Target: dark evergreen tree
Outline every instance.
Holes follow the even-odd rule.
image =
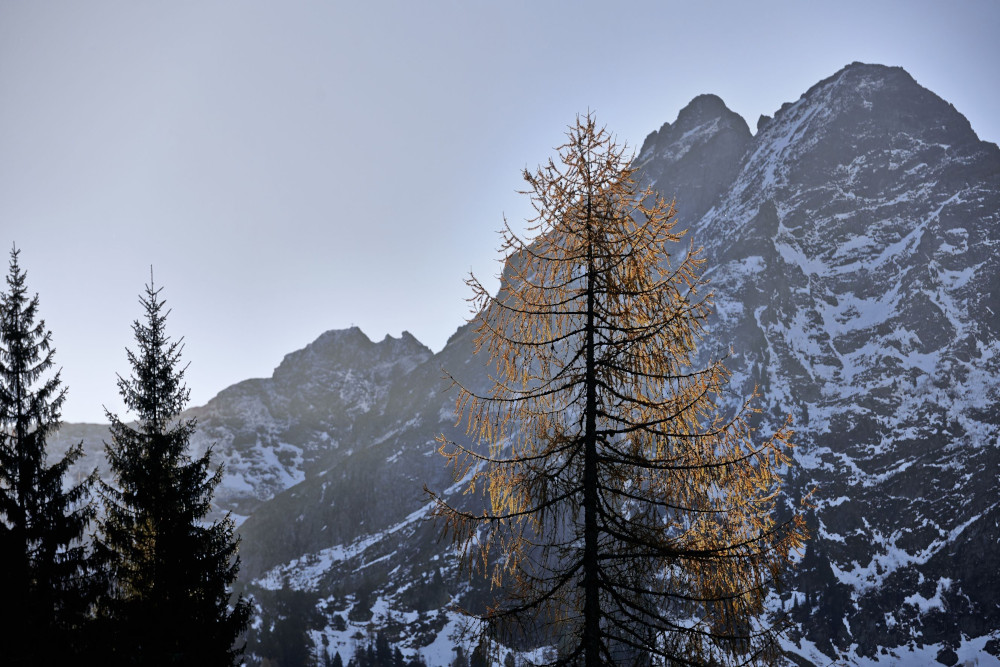
[[[489,667],[490,664],[489,659],[490,654],[489,649],[483,642],[480,642],[473,651],[469,660],[469,667]]]
[[[469,667],[469,663],[462,646],[455,646],[454,649],[456,656],[452,662],[450,667]]]
[[[111,578],[111,586],[99,609],[101,619],[114,637],[108,644],[114,664],[164,665],[168,664],[229,665],[243,650],[235,645],[249,623],[250,605],[241,595],[230,607],[231,589],[239,568],[238,543],[230,516],[210,524],[206,520],[215,488],[221,479],[222,467],[210,471],[211,449],[196,459],[188,451],[196,420],[179,417],[190,393],[183,382],[185,367],[180,365],[183,340],[171,341],[164,330],[168,312],[151,281],[140,300],[145,318],[132,324],[138,349],[126,352],[133,372],[129,378],[118,377],[118,387],[126,406],[137,418],[131,425],[110,412],[111,443],[105,447],[115,482],[100,487],[106,512],[97,541],[97,551]]]
[[[383,632],[377,632],[374,643],[376,664],[380,667],[391,667],[392,663],[392,649],[387,638]]]
[[[80,655],[86,616],[92,603],[91,570],[82,537],[95,512],[88,496],[94,481],[93,475],[66,489],[63,482],[68,469],[82,454],[81,445],[73,446],[59,462],[47,466],[47,438],[59,425],[60,410],[66,394],[58,372],[50,374],[54,364],[51,335],[38,315],[39,296],[28,298],[24,272],[18,264],[18,249],[12,249],[6,290],[0,298],[0,584],[5,596],[0,608],[0,640],[5,664],[22,665],[56,664]]]

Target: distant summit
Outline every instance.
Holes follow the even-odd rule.
[[[696,97],[678,113],[678,117],[674,123],[665,122],[659,129],[654,131],[647,136],[639,153],[639,160],[647,159],[658,150],[670,149],[676,151],[682,146],[690,148],[695,140],[713,136],[720,129],[732,129],[749,139],[750,133],[745,121],[737,114],[726,107],[722,99],[713,94],[704,94]]]
[[[730,186],[736,174],[736,166],[753,138],[744,119],[726,107],[721,99],[714,95],[699,95],[682,109],[674,123],[666,123],[646,137],[635,163],[642,169],[643,181],[669,198],[676,198],[678,217],[682,226],[704,214],[721,192]]]
[[[374,342],[357,327],[347,329],[327,331],[301,350],[288,354],[274,372],[273,379],[280,382],[290,379],[297,382],[310,381],[323,371],[335,372],[339,369],[353,369],[381,367],[387,365],[391,368],[397,364],[413,366],[429,358],[431,351],[408,332],[403,332],[399,339],[386,335],[382,341]]]
[[[830,121],[826,131],[831,135],[844,138],[844,132],[860,129],[868,133],[882,132],[890,139],[901,134],[918,134],[932,141],[948,140],[948,145],[954,147],[971,147],[980,144],[968,121],[949,103],[917,83],[903,68],[859,63],[855,62],[810,88],[794,106],[816,108],[815,119]],[[783,107],[779,114],[787,112],[788,107]]]

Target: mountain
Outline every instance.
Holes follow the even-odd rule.
[[[731,366],[745,390],[760,385],[765,408],[773,417],[789,411],[796,418],[801,474],[794,482],[799,492],[815,487],[814,538],[797,576],[795,599],[803,636],[826,655],[875,659],[892,649],[903,659],[922,644],[937,647],[921,654],[947,663],[964,652],[999,652],[1000,570],[986,565],[998,557],[1000,426],[998,334],[1000,330],[1000,150],[980,140],[956,109],[919,85],[903,69],[854,64],[821,82],[759,124],[732,173],[723,156],[717,173],[733,174],[727,184],[712,184],[720,194],[703,216],[690,219],[690,235],[703,245],[718,304],[710,336],[733,347]],[[712,172],[719,145],[734,145],[732,119],[716,104],[680,115],[670,132],[691,147],[681,159],[698,162],[690,153],[705,146],[703,170]],[[674,183],[659,178],[676,160],[678,140],[661,147],[662,128],[637,156],[651,186],[670,195]]]
[[[305,348],[287,355],[270,378],[247,380],[224,390],[205,406],[188,411],[200,424],[194,443],[202,446],[213,445],[226,462],[226,477],[219,491],[218,504],[244,518],[273,495],[340,464],[355,442],[375,439],[386,414],[386,403],[391,387],[432,356],[431,351],[405,331],[399,339],[388,338],[373,344],[358,327],[342,331],[329,331]]]
[[[784,591],[771,597],[771,609],[794,622],[785,645],[793,664],[956,664],[961,660],[1000,665],[1000,462],[1000,148],[980,140],[961,114],[898,68],[853,63],[757,123],[756,134],[716,96],[701,95],[646,139],[634,160],[643,181],[677,202],[678,219],[703,252],[717,307],[701,349],[704,356],[726,356],[733,375],[734,401],[759,387],[762,432],[794,416],[797,465],[789,471],[789,504],[812,490],[809,522],[814,536]],[[284,360],[271,378],[241,382],[190,413],[200,418],[199,446],[213,445],[226,470],[218,507],[239,514],[245,587],[255,595],[262,615],[250,637],[253,654],[273,657],[296,641],[347,659],[375,627],[408,654],[419,650],[432,665],[450,662],[459,621],[449,604],[480,605],[484,586],[457,569],[454,551],[431,521],[424,484],[472,507],[478,499],[460,496],[436,449],[435,436],[461,437],[443,367],[471,387],[488,387],[486,361],[473,356],[472,333],[466,325],[435,355],[409,335],[374,343],[356,329],[328,333]],[[100,429],[73,425],[63,431],[89,443]]]

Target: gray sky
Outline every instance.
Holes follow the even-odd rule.
[[[1000,2],[623,2],[517,1],[195,2],[59,2],[0,0],[0,243],[5,253],[15,241],[54,338],[69,397],[62,414],[67,421],[103,421],[102,405],[120,411],[114,373],[128,373],[125,351],[151,264],[172,310],[167,331],[185,339],[192,404],[202,404],[226,386],[250,377],[268,376],[283,357],[329,329],[358,325],[374,340],[406,330],[437,351],[469,314],[464,279],[471,268],[483,279],[497,274],[497,232],[504,214],[517,223],[528,212],[519,172],[548,158],[577,113],[594,110],[599,120],[633,148],[699,93],[717,93],[754,128],[758,119],[852,61],[904,66],[918,82],[953,103],[985,141],[1000,142]]]

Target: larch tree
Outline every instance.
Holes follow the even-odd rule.
[[[222,468],[210,469],[211,450],[194,459],[188,449],[197,422],[180,416],[190,394],[183,381],[185,367],[180,366],[182,340],[172,341],[164,331],[168,312],[151,280],[140,300],[146,318],[133,324],[137,350],[127,352],[132,374],[117,381],[125,405],[137,418],[131,425],[110,412],[111,442],[105,446],[114,482],[100,486],[105,512],[97,539],[97,553],[110,577],[110,588],[98,608],[100,622],[109,636],[109,661],[113,664],[158,665],[190,664],[230,666],[243,650],[235,644],[249,623],[250,604],[241,596],[231,605],[232,589],[239,568],[238,545],[230,515],[211,523],[207,520],[214,491],[221,479]]]
[[[70,467],[82,456],[82,445],[72,446],[57,463],[47,465],[47,439],[60,425],[60,411],[66,395],[58,370],[54,372],[53,338],[38,315],[39,296],[28,297],[26,274],[18,264],[18,249],[11,249],[7,287],[0,297],[0,588],[5,596],[0,608],[0,640],[5,664],[22,665],[55,664],[81,655],[85,628],[93,599],[92,571],[83,535],[95,512],[89,496],[95,478],[93,474],[74,484],[65,482]]]
[[[472,512],[438,499],[437,512],[472,568],[482,568],[503,591],[479,618],[493,638],[509,645],[530,628],[536,639],[557,648],[551,664],[748,664],[774,657],[776,628],[765,618],[764,598],[806,538],[802,517],[779,523],[775,518],[783,467],[790,463],[787,423],[770,438],[755,442],[750,398],[726,413],[721,397],[729,378],[721,361],[698,363],[697,348],[712,301],[702,278],[699,250],[681,242],[672,204],[637,185],[623,150],[589,115],[572,125],[556,161],[524,175],[537,216],[528,222],[534,241],[524,241],[506,225],[502,236],[508,262],[496,297],[471,276],[478,324],[476,351],[489,353],[493,385],[486,395],[459,386],[458,408],[473,442],[468,446],[442,439],[441,450],[470,493],[485,493],[486,511]]]

